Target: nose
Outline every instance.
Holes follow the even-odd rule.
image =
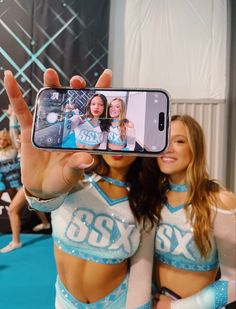
[[[173,142],[169,141],[168,147],[166,148],[165,153],[169,153],[174,151],[173,144]]]

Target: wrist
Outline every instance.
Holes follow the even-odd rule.
[[[55,198],[56,198],[62,195],[63,194],[54,194],[50,193],[50,194],[40,192],[37,190],[32,190],[28,188],[24,187],[24,189],[26,196],[35,198],[41,200],[49,200]]]

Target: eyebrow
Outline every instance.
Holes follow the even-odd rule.
[[[178,134],[171,136],[176,138],[177,137],[181,137],[187,139],[187,136],[185,135]]]

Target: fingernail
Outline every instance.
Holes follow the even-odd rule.
[[[5,70],[4,72],[4,76],[9,75],[13,76],[11,75],[13,75],[11,71],[9,70]]]
[[[78,80],[81,82],[79,83],[85,84],[86,84],[86,83],[84,79],[85,78],[80,77],[82,76],[77,75],[75,76],[71,79]]]
[[[82,163],[79,165],[77,166],[81,169],[85,169],[88,168],[92,166],[94,162],[94,157],[91,162],[87,164],[86,163]]]
[[[105,68],[104,73],[111,75],[112,75],[112,71],[110,69],[106,69]]]

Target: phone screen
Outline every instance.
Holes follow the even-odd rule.
[[[155,155],[165,150],[168,144],[169,130],[169,99],[168,95],[164,90],[122,89],[115,89],[111,88],[107,89],[95,88],[78,89],[60,88],[42,88],[38,94],[36,101],[32,139],[34,146],[45,149],[54,150],[87,150],[98,153],[103,152],[128,154]]]

